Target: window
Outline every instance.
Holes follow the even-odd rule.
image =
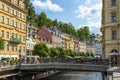
[[[22,23],[20,23],[20,30],[22,27]]]
[[[16,53],[18,49],[17,50],[17,45],[16,48]]]
[[[116,22],[117,19],[116,14],[117,13],[112,13],[111,18],[112,22]]]
[[[9,51],[9,44],[7,44],[7,51]]]
[[[2,23],[4,23],[4,16],[2,16]]]
[[[16,17],[18,15],[16,10]]]
[[[4,11],[4,4],[2,4],[2,8]]]
[[[7,32],[7,38],[9,38],[9,32]]]
[[[28,34],[29,39],[30,38],[30,34]]]
[[[12,26],[14,26],[14,20],[12,20]]]
[[[14,33],[12,33],[12,38],[14,38]]]
[[[20,45],[19,52],[20,54],[22,51],[22,50]]]
[[[9,7],[7,7],[6,11],[9,12]]]
[[[12,45],[12,51],[14,51],[14,45]]]
[[[25,47],[23,47],[23,51],[25,52]]]
[[[20,41],[22,39],[20,34]]]
[[[114,30],[112,32],[112,40],[116,40],[117,38],[117,32],[118,31]]]
[[[116,6],[116,0],[111,0],[111,4],[112,6]]]
[[[14,16],[14,10],[13,8],[12,13]]]
[[[16,22],[16,28],[17,26],[17,20]]]
[[[30,33],[30,28],[28,28],[28,33]]]
[[[4,37],[4,31],[2,29],[2,37]]]
[[[6,19],[6,24],[9,24],[9,18]]]
[[[22,18],[22,14],[20,12],[20,18]]]
[[[23,24],[23,30],[25,30],[25,24]]]

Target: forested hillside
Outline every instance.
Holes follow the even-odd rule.
[[[43,25],[46,25],[47,28],[56,26],[61,32],[66,33],[73,36],[74,37],[78,38],[80,40],[85,40],[89,41],[90,39],[90,31],[88,26],[83,26],[83,27],[78,29],[77,31],[71,23],[65,23],[61,21],[56,20],[58,19],[53,20],[47,17],[46,13],[44,12],[39,13],[41,14],[36,14],[35,10],[31,2],[29,1],[31,0],[24,0],[25,6],[28,12],[28,14],[26,18],[27,19],[27,23],[32,23],[32,24],[40,29]]]

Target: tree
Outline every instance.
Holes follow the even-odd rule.
[[[90,39],[90,31],[88,26],[84,26],[86,27],[83,27],[77,30],[77,33],[79,40],[84,40],[89,41]]]
[[[38,15],[37,23],[37,27],[40,28],[44,25],[48,24],[46,23],[48,19],[47,18],[47,14],[46,16],[45,12],[40,12],[42,13]]]
[[[41,43],[39,44],[37,44],[34,46],[33,55],[39,55],[41,57],[48,57],[49,55],[49,50],[47,46],[45,45],[47,44]]]
[[[31,2],[30,4],[30,0],[24,0],[25,7],[27,10],[27,14],[28,12],[26,19],[26,21],[32,24],[36,25],[35,20],[35,14],[36,16],[34,8],[32,4]]]
[[[3,50],[4,48],[4,41],[0,36],[0,50]]]
[[[62,48],[57,48],[57,50],[58,50],[60,54],[59,55],[60,58],[65,58],[66,56],[66,51]]]
[[[51,47],[53,48],[50,48],[50,57],[53,58],[51,57],[55,58],[59,56],[59,51],[55,48]]]
[[[73,57],[75,56],[74,52],[71,50],[66,50],[67,55]]]

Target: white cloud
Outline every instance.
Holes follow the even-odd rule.
[[[87,3],[91,3],[91,0],[86,0]]]
[[[58,5],[54,3],[53,4],[51,0],[47,0],[44,2],[43,2],[40,0],[35,0],[32,2],[34,6],[38,8],[52,11],[56,12],[59,11],[63,11],[63,9]]]
[[[101,12],[102,6],[101,4],[97,4],[89,6],[81,5],[77,8],[79,9],[74,12],[77,14],[77,18],[79,18],[83,19],[87,18],[100,17],[101,16]]]
[[[91,33],[96,33],[100,34],[101,32],[100,33],[101,22],[100,21],[94,22],[89,21],[88,23],[87,21],[87,24],[80,25],[76,28],[78,29],[84,26],[88,26],[90,30]]]

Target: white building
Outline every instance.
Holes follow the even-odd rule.
[[[93,43],[95,44],[93,45],[95,49],[95,55],[102,55],[102,43],[97,41]]]
[[[81,42],[80,40],[79,45],[79,52],[84,52],[85,54],[87,49],[86,42]]]
[[[37,31],[37,28],[30,24],[27,24],[27,29],[26,42],[26,55],[32,55],[32,51],[34,48],[35,43],[36,45],[36,39],[37,33],[36,35]]]

